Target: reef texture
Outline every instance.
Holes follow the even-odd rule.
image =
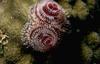
[[[80,64],[100,64],[100,24],[98,20],[100,16],[100,0],[53,0],[55,1],[51,0],[0,0],[0,64],[40,64],[38,63],[43,64],[69,64],[67,63],[70,59],[68,58],[74,59],[76,59],[76,57],[67,57],[70,56],[74,56],[76,52],[72,53],[75,48],[75,52],[77,50],[76,48],[80,46],[78,46],[80,43],[81,52],[80,56],[81,56]],[[59,44],[56,48],[52,49],[55,51],[49,52],[50,56],[46,54],[44,51],[48,51],[51,48],[57,46],[55,45]],[[66,22],[67,24],[69,19],[71,28],[66,28]],[[27,48],[23,47],[22,44],[26,45]],[[67,33],[66,29],[67,29],[71,30]],[[39,51],[43,52],[45,53],[36,52],[37,51]],[[69,50],[71,50],[72,52],[69,52]],[[63,35],[60,34],[63,32]],[[73,49],[69,49],[72,47]],[[36,50],[36,51],[32,51],[34,50],[33,49]],[[70,62],[70,64],[74,64],[72,63]],[[49,3],[52,2],[54,3]],[[32,47],[32,49],[31,48],[29,47]],[[73,63],[76,64],[78,63]],[[60,41],[59,39],[60,37]]]

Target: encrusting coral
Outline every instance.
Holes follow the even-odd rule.
[[[84,40],[81,47],[82,51],[82,58],[85,64],[86,62],[86,64],[89,63],[93,60],[93,64],[94,62],[95,64],[95,61],[100,59],[99,56],[100,58],[100,46],[99,48],[100,42],[100,35],[96,32],[91,32],[91,34],[90,32]],[[97,59],[95,60],[92,59]]]
[[[0,44],[0,49],[3,50],[3,54],[0,50],[0,52],[4,55],[0,57],[0,64],[8,64],[10,63],[15,64],[13,63],[21,64],[25,63],[30,64],[32,64],[32,61],[34,61],[33,57],[30,55],[29,55],[22,53],[21,49],[22,47],[21,45],[22,43],[20,35],[21,37],[21,31],[26,22],[28,22],[29,21],[28,14],[30,7],[40,1],[41,0],[0,0],[0,29],[4,34],[3,33],[4,39],[3,36],[0,40],[0,42],[1,42],[6,39],[5,37],[7,37],[7,38],[6,43],[5,43]],[[96,0],[87,0],[87,3],[83,2],[83,0],[77,0],[74,2],[76,3],[72,5],[68,2],[73,2],[70,0],[55,0],[63,9],[64,7],[65,12],[62,14],[65,14],[65,17],[61,17],[63,18],[67,17],[68,18],[72,17],[76,18],[77,17],[81,19],[81,20],[86,18],[85,17],[89,14],[89,12],[90,10],[94,8],[95,3],[94,1]],[[92,53],[89,47],[84,45],[82,45],[83,48],[81,49],[84,49],[83,52],[86,51],[83,56],[85,55],[85,56],[84,58],[87,60],[89,60],[91,57]],[[56,25],[52,25],[55,26],[59,31],[59,28],[61,32],[62,27],[57,24]],[[98,58],[99,51],[98,51],[99,49],[93,54],[97,55],[94,57]],[[47,31],[49,32],[44,31],[44,30],[48,30],[49,29],[45,28],[43,30],[45,34],[46,33],[53,32],[51,31]],[[53,35],[55,35],[57,34],[49,34],[50,36],[52,35],[54,36],[52,37],[55,38],[56,36]],[[48,38],[48,41],[49,43],[49,39],[53,39],[52,38]],[[89,42],[91,38],[89,38],[88,40]],[[95,40],[97,42],[98,40],[99,39]],[[2,47],[3,44],[4,44],[4,47]],[[49,28],[52,26],[47,27]],[[33,11],[33,10],[34,9],[30,10]],[[96,35],[94,32],[93,33]],[[33,36],[32,38],[34,39]],[[91,42],[93,41],[92,39]],[[45,27],[45,25],[43,26]],[[41,30],[40,28],[39,30]],[[38,32],[37,30],[36,32]],[[88,50],[89,52],[87,52]],[[88,55],[89,54],[90,53],[90,55]],[[34,36],[34,33],[33,34]],[[85,54],[87,54],[87,55],[86,55]]]
[[[94,8],[95,4],[96,4],[95,1],[96,0],[87,0],[87,2],[85,2],[82,0],[59,0],[58,3],[61,4],[64,8],[66,12],[66,14],[65,12],[66,16],[71,17],[69,16],[78,17],[81,19],[85,19],[87,16],[88,14],[89,16],[89,11]],[[73,4],[72,6],[69,2],[72,2]],[[73,1],[74,1],[74,2],[73,3]]]
[[[21,56],[21,50],[19,49],[21,49],[20,45],[19,45],[21,41],[20,38],[20,32],[24,23],[27,21],[27,14],[29,6],[30,5],[31,5],[35,2],[31,0],[31,1],[20,0],[22,1],[18,0],[14,1],[16,0],[2,0],[0,3],[0,28],[8,37],[9,35],[8,43],[10,44],[6,44],[3,48],[4,49],[3,52],[3,56],[1,56],[0,60],[0,64],[9,63],[9,62],[12,63],[10,62],[15,63],[21,58],[23,58],[22,54]],[[4,61],[1,61],[2,60]]]

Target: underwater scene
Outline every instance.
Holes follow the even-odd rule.
[[[77,63],[76,59],[77,59],[79,64],[100,64],[100,20],[100,0],[0,0],[0,64],[77,64],[76,61]],[[79,61],[78,59],[76,58],[79,58]]]

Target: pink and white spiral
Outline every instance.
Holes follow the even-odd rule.
[[[26,23],[22,31],[22,40],[24,43],[24,45],[27,45],[31,47],[35,50],[38,51],[43,52],[47,51],[56,45],[59,39],[59,34],[65,29],[62,29],[62,25],[64,24],[65,20],[64,10],[63,10],[61,6],[52,0],[45,0],[47,1],[42,1],[36,4],[32,7],[31,8],[29,12],[29,22]]]

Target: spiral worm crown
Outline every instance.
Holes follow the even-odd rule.
[[[22,38],[23,44],[31,47],[35,50],[38,51],[43,52],[47,51],[56,45],[58,41],[60,32],[62,31],[62,25],[63,25],[65,20],[64,11],[60,5],[59,5],[55,2],[51,0],[52,1],[47,0],[49,1],[43,1],[34,5],[35,6],[31,7],[29,14],[29,22],[26,23],[22,31]]]

